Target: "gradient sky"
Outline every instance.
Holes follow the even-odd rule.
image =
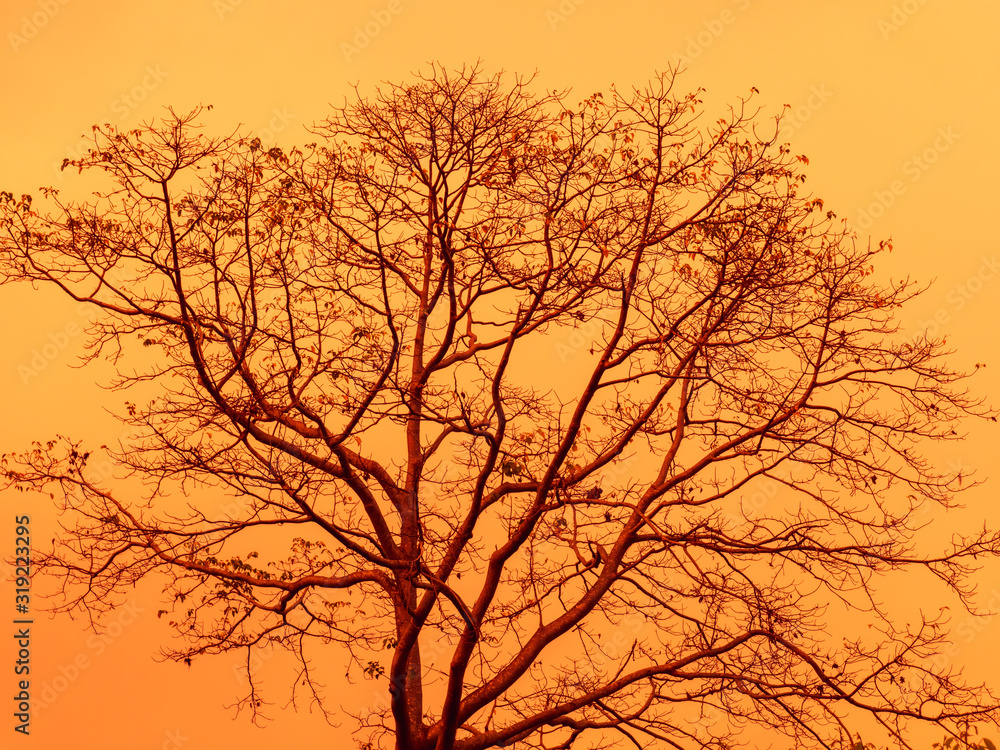
[[[358,84],[367,91],[380,80],[400,81],[435,60],[450,68],[481,59],[487,71],[535,72],[537,90],[573,88],[572,102],[611,85],[637,85],[684,57],[680,90],[704,87],[706,107],[721,108],[756,86],[765,120],[789,105],[786,129],[794,152],[809,155],[807,187],[860,231],[863,240],[893,238],[895,250],[879,273],[935,282],[923,299],[901,314],[905,328],[916,333],[931,321],[955,348],[957,365],[988,364],[973,380],[973,390],[1000,405],[1000,334],[1000,243],[992,225],[999,199],[1000,3],[978,0],[839,0],[833,3],[780,0],[647,1],[551,0],[480,3],[436,0],[353,2],[234,0],[3,0],[0,10],[0,82],[5,100],[0,126],[0,189],[20,194],[48,184],[73,194],[74,174],[57,170],[63,159],[76,157],[81,136],[97,121],[131,127],[160,114],[167,104],[184,111],[199,103],[215,106],[205,123],[222,134],[240,124],[266,141],[288,146],[307,142],[304,126],[321,119]],[[187,666],[153,661],[157,648],[172,636],[157,616],[157,591],[141,587],[126,596],[131,605],[106,620],[107,635],[98,639],[79,622],[35,612],[32,672],[34,696],[55,698],[33,721],[31,738],[12,737],[11,700],[2,703],[2,746],[212,750],[224,747],[267,748],[344,741],[353,722],[331,730],[313,713],[282,711],[285,691],[274,689],[273,723],[259,730],[221,707],[233,702],[241,685],[235,658],[224,656]],[[114,441],[122,431],[103,408],[115,400],[95,385],[95,372],[71,369],[82,342],[74,332],[75,308],[47,292],[1,287],[0,453],[61,433],[97,443]],[[969,424],[969,440],[934,451],[937,459],[979,469],[983,484],[965,495],[966,510],[949,517],[946,528],[998,524],[997,423]],[[988,619],[972,620],[952,606],[957,632],[955,661],[1000,688],[1000,625]],[[40,499],[9,493],[2,497],[5,556],[13,553],[14,514],[31,513],[35,543],[47,544],[55,530],[55,516]],[[0,696],[12,693],[14,649],[8,637],[0,648]],[[1000,605],[1000,564],[980,575],[981,603]],[[66,343],[27,383],[20,369],[52,340]],[[930,590],[918,579],[910,590],[896,592],[916,610]],[[12,616],[13,587],[6,569],[0,595],[5,622]],[[376,688],[365,683],[345,692],[345,700],[362,704]],[[261,672],[282,680],[285,666],[279,656],[261,665]]]

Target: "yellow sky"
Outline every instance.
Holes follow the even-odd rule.
[[[234,0],[5,0],[0,7],[0,81],[5,109],[0,121],[0,189],[22,194],[50,184],[72,193],[73,176],[57,166],[78,153],[80,138],[95,121],[133,127],[171,105],[183,111],[199,103],[215,105],[206,123],[224,132],[241,123],[266,141],[287,145],[306,142],[303,127],[326,116],[328,104],[384,79],[401,80],[434,59],[451,68],[481,58],[487,70],[538,73],[537,90],[570,88],[581,98],[614,83],[626,89],[683,58],[682,89],[706,88],[706,105],[720,108],[756,86],[765,115],[789,106],[786,124],[794,152],[810,156],[808,187],[840,215],[878,239],[892,236],[896,249],[882,273],[913,276],[936,284],[902,319],[910,331],[931,320],[956,348],[958,364],[987,363],[974,387],[1000,404],[1000,339],[995,324],[1000,308],[1000,243],[992,226],[999,198],[1000,4],[986,0],[837,0],[715,0],[711,2],[571,0],[492,2],[401,0],[353,2]],[[276,720],[262,731],[224,710],[242,686],[237,663],[227,656],[187,666],[153,663],[152,655],[171,635],[157,615],[156,591],[139,589],[127,596],[132,605],[107,620],[108,635],[98,639],[76,622],[36,615],[32,662],[33,691],[50,686],[51,705],[33,719],[31,738],[12,737],[11,702],[4,703],[0,745],[36,748],[266,748],[344,739],[353,722],[329,730],[315,714],[271,710]],[[95,386],[92,372],[69,369],[80,346],[77,310],[46,293],[0,287],[2,453],[58,432],[105,443],[121,432],[103,409],[109,397]],[[969,441],[937,452],[943,460],[978,468],[986,482],[964,498],[969,508],[953,522],[964,525],[985,517],[997,526],[996,424],[971,424]],[[1000,624],[957,617],[964,626],[955,660],[1000,687]],[[54,516],[37,501],[12,493],[3,497],[5,556],[13,552],[14,514],[31,513],[34,540],[45,545],[54,533]],[[0,696],[12,693],[15,652],[9,638],[0,649]],[[1000,589],[1000,565],[980,577],[984,604]],[[14,585],[3,582],[0,611],[9,622]],[[346,701],[370,701],[371,684],[345,691]],[[285,666],[277,656],[259,668],[280,680]],[[30,379],[23,371],[43,349],[50,354]],[[902,592],[918,604],[925,591]]]

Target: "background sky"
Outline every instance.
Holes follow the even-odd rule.
[[[973,390],[1000,405],[1000,337],[994,324],[1000,310],[1000,244],[995,231],[1000,149],[996,123],[1000,120],[1000,3],[983,0],[843,0],[807,3],[796,0],[633,1],[555,0],[492,2],[401,0],[352,2],[235,0],[3,0],[0,10],[0,82],[5,110],[0,118],[0,189],[20,194],[51,185],[73,195],[74,174],[58,171],[63,159],[79,156],[81,138],[98,121],[129,128],[160,115],[167,104],[182,112],[200,103],[215,106],[205,124],[223,134],[240,125],[266,142],[288,146],[308,141],[304,127],[322,118],[358,84],[364,92],[383,80],[402,81],[435,60],[450,68],[481,59],[487,72],[537,73],[537,91],[572,88],[574,102],[614,83],[623,90],[680,61],[686,69],[678,90],[706,89],[706,107],[722,108],[756,86],[762,121],[784,111],[787,140],[810,159],[806,186],[858,229],[862,241],[892,238],[896,249],[878,273],[934,282],[927,294],[900,317],[907,331],[932,330],[948,337],[959,366],[986,363],[972,382]],[[226,655],[187,666],[154,661],[157,648],[171,638],[166,622],[157,619],[158,591],[142,587],[126,594],[127,605],[106,620],[99,638],[84,623],[34,612],[31,688],[47,705],[33,717],[31,737],[13,736],[13,638],[0,645],[0,729],[3,747],[250,749],[345,741],[352,722],[330,730],[315,713],[283,711],[284,690],[272,690],[274,721],[261,730],[227,709],[244,683],[238,663]],[[96,371],[71,369],[81,348],[76,307],[44,291],[2,286],[0,293],[0,414],[0,453],[61,433],[97,443],[115,440],[122,430],[104,409],[121,399],[98,388]],[[939,461],[976,469],[983,483],[965,495],[966,509],[937,524],[938,532],[988,523],[999,526],[996,423],[969,424],[968,440],[934,451]],[[953,606],[956,634],[953,662],[1000,688],[1000,624],[987,617],[975,620]],[[34,543],[46,545],[56,530],[54,515],[42,499],[9,493],[0,498],[4,558],[14,552],[14,515],[31,514]],[[980,604],[1000,612],[1000,565],[979,575]],[[918,581],[895,594],[915,609],[925,601],[936,612],[926,581]],[[373,682],[343,689],[345,703],[360,706],[378,697]],[[5,567],[0,599],[4,622],[13,619],[13,584]],[[282,680],[284,666],[279,655],[259,665],[260,674]]]

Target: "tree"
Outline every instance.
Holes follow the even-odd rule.
[[[317,658],[328,649],[345,657],[349,677],[388,684],[387,702],[356,718],[364,747],[433,748],[644,746],[727,746],[748,724],[772,728],[807,746],[846,743],[859,716],[874,716],[901,743],[908,722],[931,721],[952,732],[969,721],[996,721],[997,700],[933,660],[948,636],[940,613],[907,622],[878,601],[879,590],[900,569],[931,573],[969,607],[976,558],[1000,552],[1000,537],[989,531],[922,554],[916,551],[924,504],[950,506],[965,476],[937,470],[924,455],[929,443],[954,439],[961,419],[988,413],[946,361],[943,341],[900,337],[893,311],[920,291],[911,280],[876,282],[872,265],[891,243],[862,244],[818,200],[801,194],[800,158],[768,136],[746,99],[711,125],[699,126],[700,92],[676,95],[672,70],[632,93],[596,94],[571,107],[567,93],[532,94],[532,80],[434,68],[427,74],[347,103],[311,131],[317,142],[285,151],[243,136],[208,137],[199,130],[197,110],[130,131],[98,126],[89,155],[63,165],[104,174],[111,187],[84,204],[45,190],[50,209],[4,193],[2,254],[6,280],[50,284],[94,309],[88,357],[120,362],[115,386],[140,394],[120,414],[133,433],[113,456],[154,488],[145,498],[100,478],[85,446],[62,437],[5,459],[9,484],[61,494],[67,525],[53,552],[34,551],[40,567],[61,578],[62,609],[100,613],[126,587],[153,573],[166,576],[167,613],[186,640],[168,655],[177,660],[281,645],[300,662],[292,699],[333,712]],[[241,704],[257,715],[264,703],[253,674]],[[825,624],[841,604],[854,608],[836,634]],[[240,500],[222,509],[212,491]]]

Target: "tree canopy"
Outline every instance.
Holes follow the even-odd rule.
[[[362,746],[421,750],[463,748],[730,747],[750,725],[780,732],[804,747],[854,744],[857,717],[874,717],[901,743],[908,723],[935,722],[947,730],[998,718],[996,697],[935,662],[948,634],[939,610],[905,622],[879,600],[878,587],[905,569],[932,574],[969,607],[975,560],[1000,552],[1000,537],[990,530],[926,552],[917,544],[924,504],[950,505],[967,476],[936,469],[925,447],[954,438],[962,419],[990,413],[966,389],[939,339],[900,336],[894,311],[921,291],[911,280],[877,281],[873,264],[892,244],[862,242],[803,188],[802,164],[747,98],[714,122],[705,122],[700,92],[678,93],[673,70],[637,90],[574,98],[566,92],[533,94],[533,79],[437,68],[348,101],[311,129],[313,144],[268,150],[252,137],[205,135],[198,109],[130,130],[96,126],[90,154],[63,166],[99,175],[105,188],[83,203],[46,189],[44,203],[5,192],[0,200],[2,280],[51,285],[93,308],[87,356],[117,363],[116,389],[133,389],[120,414],[132,432],[112,456],[154,489],[143,497],[90,471],[95,449],[61,437],[4,458],[8,484],[60,494],[65,528],[52,551],[34,550],[35,563],[61,580],[61,609],[99,613],[146,575],[164,575],[165,614],[185,638],[169,655],[177,660],[280,646],[300,661],[292,700],[338,716],[338,687],[323,687],[324,654],[343,656],[348,679],[387,685],[387,698],[355,717]],[[251,672],[241,704],[256,716],[270,690]]]

